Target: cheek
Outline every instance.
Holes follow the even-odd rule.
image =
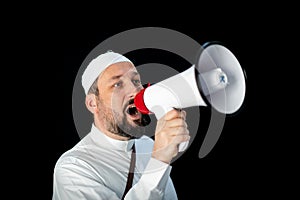
[[[100,101],[103,103],[101,104],[107,108],[112,108],[112,103],[111,99],[113,99],[109,96],[104,96],[103,98],[103,95]]]
[[[120,107],[121,103],[121,94],[116,91],[106,90],[102,90],[102,91],[99,95],[105,107],[110,108],[114,110],[115,110]]]
[[[116,92],[112,94],[110,102],[110,105],[112,109],[118,112],[122,112],[124,108],[124,95],[122,93],[118,93]]]

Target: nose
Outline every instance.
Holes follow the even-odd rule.
[[[127,95],[128,93],[128,98],[131,99],[135,97],[138,92],[142,89],[143,89],[142,85],[140,85],[138,86],[131,82],[128,87],[128,91]]]

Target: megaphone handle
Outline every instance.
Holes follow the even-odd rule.
[[[178,110],[180,109],[169,107],[167,108],[166,108],[163,110],[160,109],[155,111],[154,113],[156,117],[158,120],[163,117],[166,113],[174,109],[177,110]],[[183,142],[179,144],[178,149],[179,153],[180,152],[185,151],[188,146],[189,142],[187,141],[188,142]]]
[[[188,146],[188,140],[187,142],[183,142],[179,144],[178,149],[179,152],[183,152],[185,149],[186,151],[186,149]],[[174,108],[172,109],[179,110],[181,109]]]
[[[182,152],[188,147],[189,142],[187,141],[188,142],[184,142],[180,143],[178,148],[180,149],[177,151]]]

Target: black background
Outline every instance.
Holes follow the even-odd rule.
[[[141,27],[162,27],[172,29],[187,35],[202,44],[208,41],[220,41],[235,54],[247,74],[246,95],[242,108],[237,115],[227,116],[222,133],[216,145],[206,157],[200,159],[198,155],[208,122],[203,116],[200,125],[199,132],[191,146],[184,155],[174,162],[171,174],[179,199],[196,199],[204,197],[215,197],[221,195],[223,197],[243,199],[247,197],[256,198],[283,195],[289,195],[295,190],[291,188],[285,190],[288,180],[291,176],[286,168],[290,163],[286,153],[290,149],[282,148],[281,144],[285,143],[286,139],[279,132],[288,134],[288,128],[282,126],[280,120],[276,116],[280,110],[272,98],[277,91],[284,89],[279,85],[275,88],[270,86],[270,69],[275,59],[277,65],[281,62],[277,59],[281,52],[276,50],[278,42],[273,42],[270,38],[270,33],[275,33],[277,29],[276,18],[264,18],[254,19],[248,16],[241,17],[242,11],[231,17],[218,17],[214,20],[205,14],[197,19],[195,13],[193,17],[175,18],[170,17],[150,19],[144,21],[128,20],[108,20],[110,16],[99,16],[92,24],[89,19],[65,15],[55,33],[59,39],[54,43],[58,46],[51,53],[52,57],[59,58],[51,68],[51,76],[53,83],[48,91],[48,98],[52,101],[49,106],[49,111],[56,117],[50,117],[51,129],[51,135],[46,135],[42,140],[47,141],[41,150],[45,156],[41,158],[46,161],[39,178],[43,185],[42,190],[44,194],[43,199],[50,199],[52,194],[52,181],[53,169],[56,161],[61,154],[75,145],[79,140],[73,121],[72,110],[72,94],[73,86],[78,69],[89,52],[104,40],[113,35],[129,29]],[[166,54],[156,61],[166,63],[173,67],[178,67],[178,63],[182,63],[184,68],[188,67],[186,63],[172,55]],[[150,58],[157,59],[156,55],[161,52],[153,50],[139,51],[139,62],[151,62]],[[209,116],[208,108],[201,108],[201,114]],[[264,10],[256,10],[256,13],[263,15]],[[143,13],[137,13],[136,18]],[[279,115],[281,119],[285,115]],[[168,58],[173,58],[171,62]]]

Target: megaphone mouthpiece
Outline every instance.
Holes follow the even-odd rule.
[[[151,113],[149,109],[147,107],[144,102],[144,93],[147,87],[149,87],[150,85],[149,83],[146,88],[142,89],[135,97],[134,99],[134,103],[139,112],[141,112],[143,114],[149,114]]]

